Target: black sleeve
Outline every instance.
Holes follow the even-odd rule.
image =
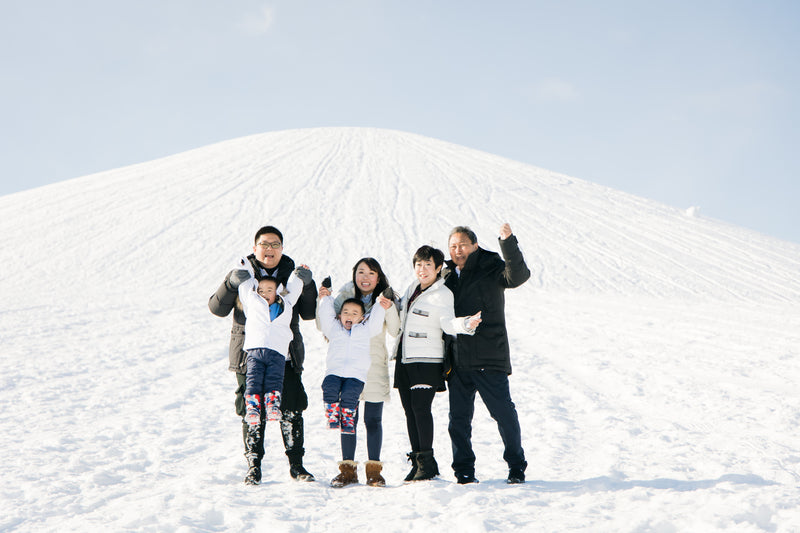
[[[312,320],[316,318],[317,298],[318,294],[316,285],[313,279],[310,283],[304,286],[301,294],[297,302],[296,307],[298,308],[300,317],[304,320]]]
[[[505,240],[499,240],[500,247],[505,263],[505,268],[502,273],[501,280],[501,284],[506,288],[514,288],[519,286],[529,279],[531,274],[524,260],[523,254],[519,248],[518,242],[516,236],[512,234]]]

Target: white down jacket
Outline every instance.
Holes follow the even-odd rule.
[[[349,331],[341,324],[334,310],[333,299],[328,295],[318,302],[318,317],[322,332],[330,342],[326,359],[326,368],[325,375],[334,375],[345,378],[354,378],[366,383],[367,379],[367,374],[371,364],[370,345],[371,338],[382,332],[384,320],[385,310],[380,305],[374,306],[369,316],[363,322],[353,325]]]
[[[402,363],[430,362],[435,364],[444,360],[444,347],[443,332],[454,336],[460,334],[472,335],[475,331],[468,331],[466,324],[466,318],[454,316],[454,298],[452,292],[444,284],[444,279],[438,279],[409,304],[409,300],[419,285],[418,280],[411,284],[402,298],[400,315],[401,333],[398,338],[402,353],[398,354],[396,345],[394,352]]]
[[[289,277],[285,290],[282,284],[276,290],[283,302],[283,311],[271,321],[268,302],[256,292],[258,282],[252,277],[240,284],[238,290],[240,300],[247,318],[245,325],[245,337],[243,349],[268,348],[276,351],[289,359],[289,345],[294,337],[291,328],[292,308],[302,292],[303,283],[294,273]]]
[[[392,337],[397,337],[400,327],[400,321],[397,308],[393,304],[385,313],[383,331],[370,339],[370,350],[371,364],[368,371],[365,387],[359,400],[378,403],[389,401],[391,388],[389,376],[386,332]],[[352,281],[348,281],[340,289],[334,300],[334,308],[337,313],[341,310],[342,303],[347,299],[355,297],[355,289]],[[374,305],[380,304],[365,303],[367,314],[369,315]],[[317,319],[317,327],[321,330],[318,314]]]

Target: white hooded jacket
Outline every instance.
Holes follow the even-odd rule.
[[[383,331],[385,311],[381,305],[374,305],[368,318],[363,322],[353,325],[349,331],[342,325],[335,312],[332,297],[326,296],[319,301],[318,308],[318,317],[322,333],[330,340],[326,361],[326,375],[334,375],[345,378],[354,378],[366,383],[369,368],[371,364],[370,347],[372,337],[379,334]]]
[[[245,325],[245,338],[243,347],[245,351],[258,348],[268,348],[274,350],[289,359],[289,345],[294,337],[291,329],[292,307],[297,301],[303,289],[303,283],[293,272],[287,282],[287,286],[284,290],[283,285],[279,285],[276,292],[283,303],[283,310],[273,321],[270,317],[269,303],[256,292],[258,282],[252,277],[239,285],[238,292],[247,319]]]

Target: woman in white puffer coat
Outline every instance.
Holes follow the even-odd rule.
[[[441,274],[445,255],[439,250],[429,246],[421,246],[413,257],[414,272],[417,280],[411,284],[402,298],[400,306],[401,334],[393,354],[396,358],[394,387],[398,390],[406,417],[408,434],[412,450],[408,455],[412,463],[412,468],[405,480],[416,481],[430,479],[439,474],[438,467],[433,455],[433,420],[431,408],[435,393],[445,390],[444,371],[444,335],[473,334],[480,323],[480,312],[470,317],[455,317],[453,293],[444,284]]]
[[[385,313],[383,332],[371,338],[370,348],[371,362],[364,388],[360,398],[364,403],[363,416],[367,434],[368,460],[365,464],[367,484],[371,486],[385,486],[385,481],[381,474],[382,466],[380,459],[382,444],[382,415],[384,402],[389,400],[391,390],[388,369],[388,352],[386,348],[386,334],[396,337],[399,331],[400,320],[396,306],[392,305]],[[360,299],[365,305],[366,313],[369,314],[379,295],[391,287],[378,261],[370,257],[359,259],[353,268],[352,280],[343,285],[334,299],[334,309],[338,316],[344,301],[350,298]],[[355,446],[355,439],[349,439],[346,444],[343,440],[343,445]],[[390,299],[395,300],[393,290]],[[319,329],[319,319],[317,323]]]

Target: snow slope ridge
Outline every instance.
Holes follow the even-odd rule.
[[[285,131],[252,136],[0,198],[0,413],[0,531],[372,531],[407,531],[768,532],[800,532],[800,395],[800,246],[566,176],[425,137],[380,129],[330,128]],[[321,394],[326,344],[312,322],[301,323],[307,353],[303,381],[309,396],[304,462],[319,483],[292,482],[276,424],[268,427],[263,484],[246,487],[240,420],[233,411],[234,375],[227,371],[230,319],[211,316],[206,303],[237,259],[252,250],[255,229],[269,222],[284,230],[286,254],[311,267],[318,282],[329,273],[338,289],[361,256],[377,257],[395,288],[402,291],[412,279],[411,255],[421,243],[444,247],[451,227],[468,223],[488,250],[497,250],[496,233],[504,220],[513,225],[533,274],[531,281],[505,294],[513,373],[510,378],[528,463],[527,484],[508,486],[497,427],[478,399],[473,428],[478,485],[458,486],[452,477],[446,392],[434,400],[434,448],[442,475],[435,481],[403,485],[409,448],[403,412],[395,391],[384,409],[382,460],[388,487],[330,488],[340,457],[338,433],[325,429]],[[366,461],[364,425],[359,425],[357,461]]]
[[[459,146],[411,134],[376,129],[338,128],[283,131],[233,140],[154,161],[2,197],[2,253],[7,260],[36,257],[44,239],[58,248],[58,260],[110,279],[149,279],[151,269],[168,249],[191,247],[203,257],[186,272],[205,279],[232,259],[231,241],[248,246],[253,229],[268,221],[286,230],[288,246],[307,261],[331,269],[350,263],[355,252],[376,256],[396,272],[404,272],[408,256],[423,242],[445,247],[448,230],[456,224],[470,224],[489,249],[496,249],[496,230],[507,219],[519,237],[537,277],[530,286],[549,291],[757,300],[796,301],[800,296],[800,247],[709,219],[686,216],[686,212],[590,183]],[[36,278],[48,267],[30,264]]]

